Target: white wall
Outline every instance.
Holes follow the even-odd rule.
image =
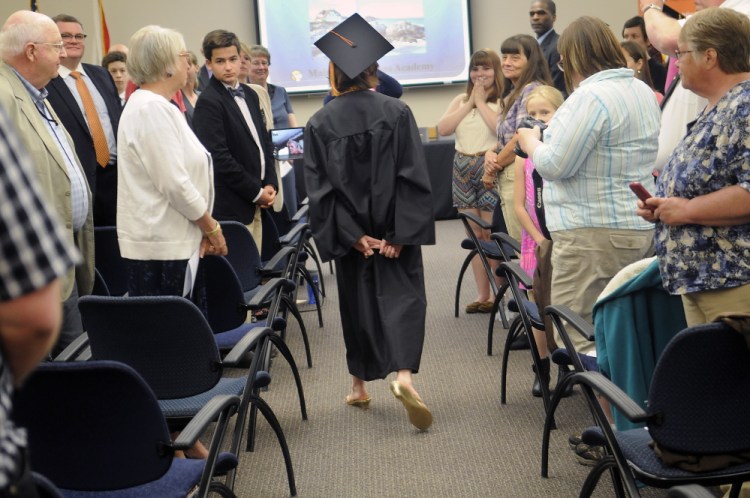
[[[235,32],[244,42],[255,43],[256,33],[253,0],[103,0],[111,43],[127,43],[131,34],[144,25],[157,24],[176,29],[184,34],[189,49],[199,54],[202,35],[213,29],[223,28]],[[533,34],[528,24],[528,10],[531,0],[470,0],[474,49],[489,47],[497,50],[504,39],[518,33]],[[555,28],[559,33],[573,20],[582,15],[598,16],[612,26],[618,37],[625,20],[637,14],[637,0],[557,0],[558,18]],[[402,98],[413,110],[419,126],[434,126],[452,98],[462,90],[461,85],[435,87],[407,88]],[[51,16],[61,13],[71,14],[80,19],[89,35],[87,51],[87,62],[98,63],[101,56],[96,48],[97,0],[39,0],[41,11]],[[295,111],[302,125],[322,104],[322,95],[292,96]],[[29,8],[29,0],[1,0],[0,5],[0,18],[3,22],[14,11]],[[284,54],[273,54],[274,59]]]

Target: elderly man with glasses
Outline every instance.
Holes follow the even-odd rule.
[[[54,211],[65,226],[68,244],[77,246],[83,257],[80,264],[68,270],[61,280],[61,299],[63,303],[63,322],[60,339],[54,351],[60,351],[83,331],[76,304],[78,295],[89,294],[93,288],[94,268],[92,199],[85,176],[71,139],[59,118],[47,101],[47,84],[57,76],[60,60],[66,53],[57,25],[47,16],[29,11],[17,11],[10,16],[0,30],[0,104],[15,125],[33,165],[47,205]],[[25,220],[19,219],[18,224],[24,224]]]

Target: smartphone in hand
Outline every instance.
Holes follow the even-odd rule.
[[[634,194],[642,201],[645,203],[648,198],[653,197],[640,182],[630,182],[629,187]],[[646,205],[646,208],[651,209],[653,212],[654,208],[653,207]]]

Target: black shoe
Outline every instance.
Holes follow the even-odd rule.
[[[576,446],[574,452],[578,463],[588,466],[594,466],[605,457],[604,446],[590,446],[585,443],[581,443]]]
[[[527,334],[524,332],[518,335],[510,344],[510,350],[527,350],[531,348],[528,341]]]
[[[573,372],[567,369],[568,368],[560,364],[558,371],[558,375],[556,384],[553,390],[554,393],[559,389],[563,381],[568,375],[572,375]],[[562,397],[567,397],[571,395],[573,390],[573,384],[567,384],[565,389],[561,396]]]
[[[540,360],[541,378],[545,381],[547,386],[549,386],[550,378],[550,358],[545,358]],[[532,395],[535,397],[542,397],[542,390],[540,380],[540,375],[535,375],[534,383],[532,389]],[[532,365],[532,370],[535,370],[533,364]]]

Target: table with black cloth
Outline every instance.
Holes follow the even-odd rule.
[[[436,220],[457,218],[457,212],[452,203],[452,175],[455,147],[453,139],[440,139],[423,142],[423,147],[432,188],[434,207],[434,215]],[[304,183],[303,160],[292,161],[295,172],[295,178],[298,196],[301,201],[307,195]]]
[[[424,153],[431,182],[434,207],[434,215],[436,220],[457,218],[458,213],[453,205],[452,192],[453,161],[455,153],[455,146],[453,138],[432,140],[423,143]]]

